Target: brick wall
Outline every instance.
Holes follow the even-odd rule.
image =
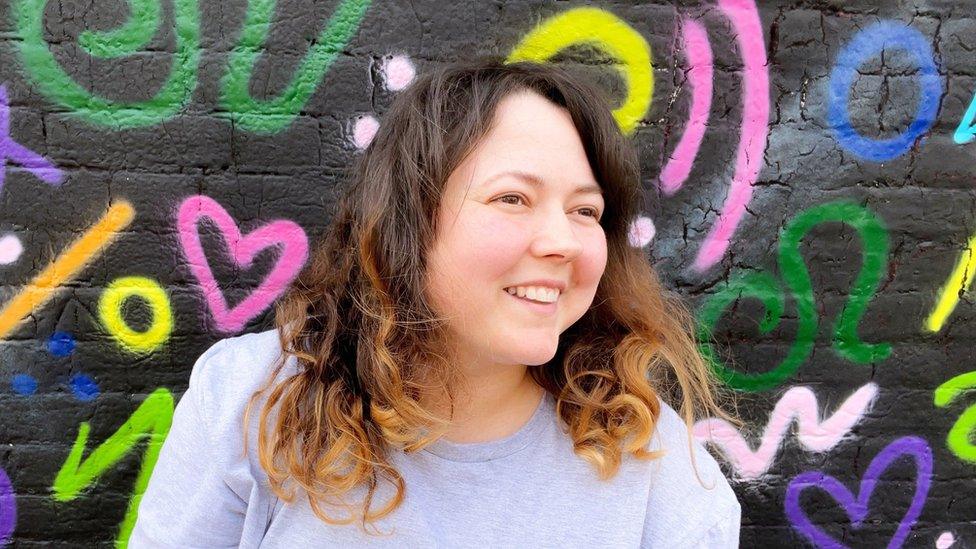
[[[0,4],[0,152],[6,160],[0,194],[0,540],[18,546],[123,544],[135,515],[129,506],[145,481],[195,357],[220,337],[269,327],[269,304],[281,288],[264,282],[273,271],[292,276],[327,223],[342,170],[369,141],[384,110],[418,70],[484,52],[538,59],[541,49],[558,52],[548,59],[600,81],[616,97],[617,117],[640,150],[646,211],[632,226],[632,243],[645,249],[670,287],[682,293],[712,336],[708,352],[739,396],[744,432],[708,419],[695,428],[722,462],[743,504],[742,546],[846,545],[859,547],[976,545],[970,498],[976,462],[968,407],[976,309],[966,292],[974,274],[974,115],[976,26],[968,2],[850,1],[567,2],[306,0],[148,3],[8,0]],[[226,246],[260,227],[274,237],[249,267]],[[140,436],[126,437],[119,429],[127,421]]]

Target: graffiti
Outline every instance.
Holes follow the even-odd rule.
[[[79,401],[86,402],[94,400],[100,393],[97,383],[90,377],[84,374],[78,373],[73,375],[69,381],[69,384],[73,394]]]
[[[943,532],[936,541],[936,545],[937,549],[947,549],[956,543],[955,537],[953,533],[949,532]]]
[[[702,351],[726,383],[737,390],[750,391],[767,390],[780,384],[793,375],[810,354],[818,327],[818,315],[815,309],[812,284],[799,247],[805,234],[820,224],[830,222],[844,223],[857,231],[863,247],[863,262],[848,299],[834,327],[833,347],[837,353],[848,360],[863,364],[883,360],[890,354],[891,346],[887,343],[865,343],[859,339],[857,328],[881,280],[887,271],[888,235],[882,223],[869,209],[853,203],[838,201],[810,208],[793,219],[781,232],[778,260],[780,273],[795,303],[799,322],[795,339],[783,361],[771,371],[759,374],[745,374],[728,369],[718,359],[708,343],[702,345]],[[752,272],[734,279],[706,300],[699,313],[703,341],[707,341],[713,328],[725,310],[734,302],[744,296],[750,296],[761,301],[766,311],[759,327],[762,334],[768,333],[778,325],[784,309],[783,289],[773,276],[762,272]]]
[[[238,45],[231,52],[228,62],[228,69],[223,78],[221,104],[228,112],[236,124],[246,130],[258,133],[273,133],[285,129],[300,111],[317,87],[320,80],[357,30],[372,0],[342,0],[298,67],[291,81],[276,98],[268,100],[254,99],[248,90],[255,64],[267,37],[276,4],[276,0],[249,0],[243,28]]]
[[[821,420],[816,396],[812,390],[806,387],[791,387],[782,397],[776,405],[765,428],[758,448],[754,451],[736,428],[724,420],[711,418],[699,421],[694,426],[694,436],[704,442],[710,442],[719,448],[740,477],[747,480],[759,479],[772,465],[776,454],[786,436],[786,432],[795,420],[798,428],[797,439],[809,451],[823,453],[837,446],[863,417],[870,408],[878,392],[878,387],[873,383],[867,383],[847,398],[830,417]]]
[[[653,69],[650,46],[640,34],[625,22],[607,11],[596,8],[576,8],[561,12],[545,21],[526,35],[513,49],[507,58],[507,62],[529,61],[545,62],[566,48],[574,45],[585,44],[598,48],[618,61],[614,66],[626,84],[627,94],[620,107],[614,110],[614,116],[624,133],[631,134],[650,106],[653,94]]]
[[[60,287],[79,273],[84,266],[108,247],[123,229],[131,223],[135,215],[135,211],[129,203],[117,200],[108,210],[102,218],[64,251],[0,309],[0,339],[6,338],[24,318],[52,298]]]
[[[247,322],[265,310],[285,289],[305,263],[308,251],[308,241],[304,230],[292,221],[284,220],[273,221],[243,236],[232,217],[214,200],[205,196],[194,196],[185,200],[179,207],[177,222],[182,249],[191,271],[200,284],[217,328],[223,332],[230,333],[241,330]],[[224,295],[216,281],[202,247],[197,225],[202,219],[208,219],[218,227],[228,247],[230,259],[237,265],[245,268],[250,266],[256,256],[261,250],[271,247],[281,247],[281,252],[272,270],[256,289],[237,305],[229,307]]]
[[[817,488],[827,492],[845,510],[854,527],[861,526],[868,513],[870,499],[884,472],[901,458],[909,458],[914,462],[916,473],[915,492],[911,503],[887,547],[892,548],[901,547],[921,513],[930,487],[933,468],[933,458],[931,450],[922,438],[907,436],[896,440],[884,448],[871,462],[861,481],[858,496],[854,496],[844,484],[835,478],[822,472],[809,472],[798,475],[792,480],[787,488],[785,506],[787,516],[797,531],[818,547],[846,547],[842,543],[823,531],[809,519],[800,504],[800,493],[809,488]]]
[[[380,67],[384,85],[387,90],[395,92],[403,90],[413,81],[416,75],[416,70],[408,56],[404,55],[392,55],[385,59]]]
[[[161,388],[153,391],[117,431],[91,452],[87,458],[82,460],[90,429],[89,422],[81,422],[76,439],[68,456],[57,474],[52,487],[54,499],[61,502],[72,501],[142,441],[146,439],[146,448],[131,497],[116,540],[116,547],[125,548],[134,525],[139,504],[159,455],[160,450],[171,425],[174,408],[174,399],[168,390]]]
[[[97,96],[76,82],[60,65],[44,38],[43,17],[47,0],[17,0],[12,4],[13,18],[21,40],[17,42],[22,65],[28,78],[47,98],[71,110],[72,114],[90,123],[117,129],[157,125],[175,116],[188,104],[197,85],[197,74],[200,57],[200,14],[197,0],[173,0],[176,48],[168,77],[153,97],[142,101],[117,101]],[[256,63],[267,37],[276,4],[276,0],[250,0],[239,42],[231,51],[221,85],[221,109],[242,129],[257,133],[274,133],[286,129],[304,106],[335,59],[358,29],[371,0],[342,0],[298,67],[292,80],[276,98],[266,100],[253,98],[248,89]],[[129,0],[129,19],[113,31],[83,32],[78,39],[82,49],[95,57],[114,58],[134,53],[145,46],[155,33],[161,9],[150,0]]]
[[[78,37],[78,44],[85,52],[94,57],[103,58],[114,58],[132,54],[146,47],[156,32],[156,22],[161,20],[161,3],[151,0],[129,0],[130,17],[121,27],[108,31],[100,31],[84,30]]]
[[[69,333],[62,331],[55,331],[49,338],[47,342],[48,351],[53,355],[57,357],[63,357],[68,356],[74,351],[76,344],[74,337]]]
[[[71,110],[73,114],[90,123],[107,126],[115,129],[156,125],[175,115],[189,102],[197,82],[196,72],[200,53],[199,42],[199,14],[196,0],[173,0],[176,49],[169,74],[157,93],[150,99],[142,101],[117,101],[96,96],[78,83],[62,68],[44,38],[44,26],[43,17],[48,0],[15,0],[11,6],[15,25],[21,40],[16,42],[25,74],[34,86],[49,99]],[[145,9],[134,10],[134,18],[112,33],[88,33],[82,46],[102,57],[111,57],[130,50],[148,31],[142,25]],[[124,41],[116,45],[105,39],[125,37]],[[141,0],[134,7],[152,0]]]
[[[18,164],[39,179],[51,185],[59,185],[63,179],[63,175],[61,171],[41,156],[15,141],[10,135],[10,117],[8,96],[5,86],[0,85],[0,194],[3,191],[7,160],[12,161]]]
[[[742,121],[735,166],[727,197],[718,217],[705,239],[695,259],[694,267],[699,271],[704,271],[716,264],[724,254],[751,198],[753,189],[761,168],[769,131],[769,75],[762,26],[755,4],[752,0],[719,0],[718,4],[721,11],[732,24],[743,63],[742,80]]]
[[[948,448],[958,458],[969,463],[976,464],[976,446],[971,441],[971,435],[976,429],[976,405],[972,405],[962,414],[950,430],[946,440]],[[934,405],[942,409],[949,405],[965,392],[976,388],[976,372],[969,372],[952,378],[939,386],[934,393]]]
[[[20,240],[16,235],[10,234],[0,237],[0,265],[7,265],[17,262],[23,251],[23,246]]]
[[[966,248],[962,253],[946,284],[941,289],[936,305],[926,319],[923,327],[930,332],[937,333],[943,328],[946,321],[957,305],[962,293],[968,291],[976,274],[976,256],[973,252],[976,247],[976,233],[970,239]]]
[[[642,248],[648,245],[653,239],[656,233],[656,229],[653,220],[645,216],[639,216],[630,225],[628,233],[628,240],[630,245],[637,248]]]
[[[168,296],[165,291],[156,281],[145,277],[131,276],[117,279],[108,286],[102,294],[98,305],[100,319],[112,336],[125,348],[136,353],[145,353],[152,352],[167,340],[173,328],[173,318]],[[138,331],[131,328],[122,316],[122,309],[125,301],[132,297],[138,297],[148,305],[153,317],[149,327],[143,331]]]
[[[11,538],[16,526],[17,516],[17,510],[16,499],[12,484],[6,472],[0,467],[0,545],[6,544]]]
[[[683,134],[659,176],[660,186],[665,195],[671,195],[679,190],[689,175],[694,161],[697,156],[707,126],[712,100],[713,60],[706,30],[699,22],[684,17],[681,24],[683,48],[690,67],[686,75],[691,91],[691,103],[687,123]]]
[[[830,78],[827,118],[837,140],[844,148],[861,157],[876,162],[891,160],[907,152],[915,141],[925,133],[935,121],[941,97],[942,85],[931,47],[923,35],[916,30],[900,22],[884,21],[861,30],[839,54]],[[847,106],[852,86],[860,65],[889,47],[897,47],[911,54],[917,62],[920,73],[921,98],[914,120],[904,132],[893,138],[878,140],[862,137],[852,126]]]
[[[956,144],[965,144],[971,142],[976,136],[976,96],[975,94],[963,116],[953,135],[953,139]]]
[[[37,389],[37,381],[32,376],[25,374],[17,374],[12,377],[11,386],[12,390],[19,395],[24,396],[29,396],[34,394]]]

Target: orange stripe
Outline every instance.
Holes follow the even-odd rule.
[[[6,338],[24,318],[48,301],[63,284],[77,275],[88,263],[102,252],[117,237],[119,232],[131,223],[135,216],[135,209],[127,202],[121,201],[112,205],[100,220],[65,250],[0,310],[0,339]]]

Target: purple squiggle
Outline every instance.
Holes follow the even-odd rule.
[[[11,481],[4,470],[0,467],[0,545],[6,544],[12,536],[16,525],[16,502],[15,495]]]
[[[0,85],[0,193],[2,193],[7,161],[11,160],[29,171],[37,178],[52,185],[59,185],[63,180],[63,172],[40,155],[13,140],[10,136],[9,104],[7,91],[5,86]]]

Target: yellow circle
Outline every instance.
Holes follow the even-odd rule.
[[[604,10],[596,8],[578,8],[568,10],[545,21],[525,36],[509,55],[506,62],[528,61],[545,62],[566,47],[579,44],[589,44],[599,48],[622,63],[616,67],[627,84],[628,94],[621,106],[614,110],[614,116],[624,133],[630,134],[647,111],[653,95],[653,69],[650,46],[640,34],[623,20]]]
[[[99,317],[109,332],[125,348],[136,353],[150,353],[168,340],[173,328],[173,318],[169,300],[165,290],[155,281],[145,277],[132,276],[115,279],[103,292],[99,301]],[[149,328],[142,332],[134,330],[128,325],[122,316],[122,307],[125,301],[132,297],[138,297],[148,304],[152,313],[152,322]]]

